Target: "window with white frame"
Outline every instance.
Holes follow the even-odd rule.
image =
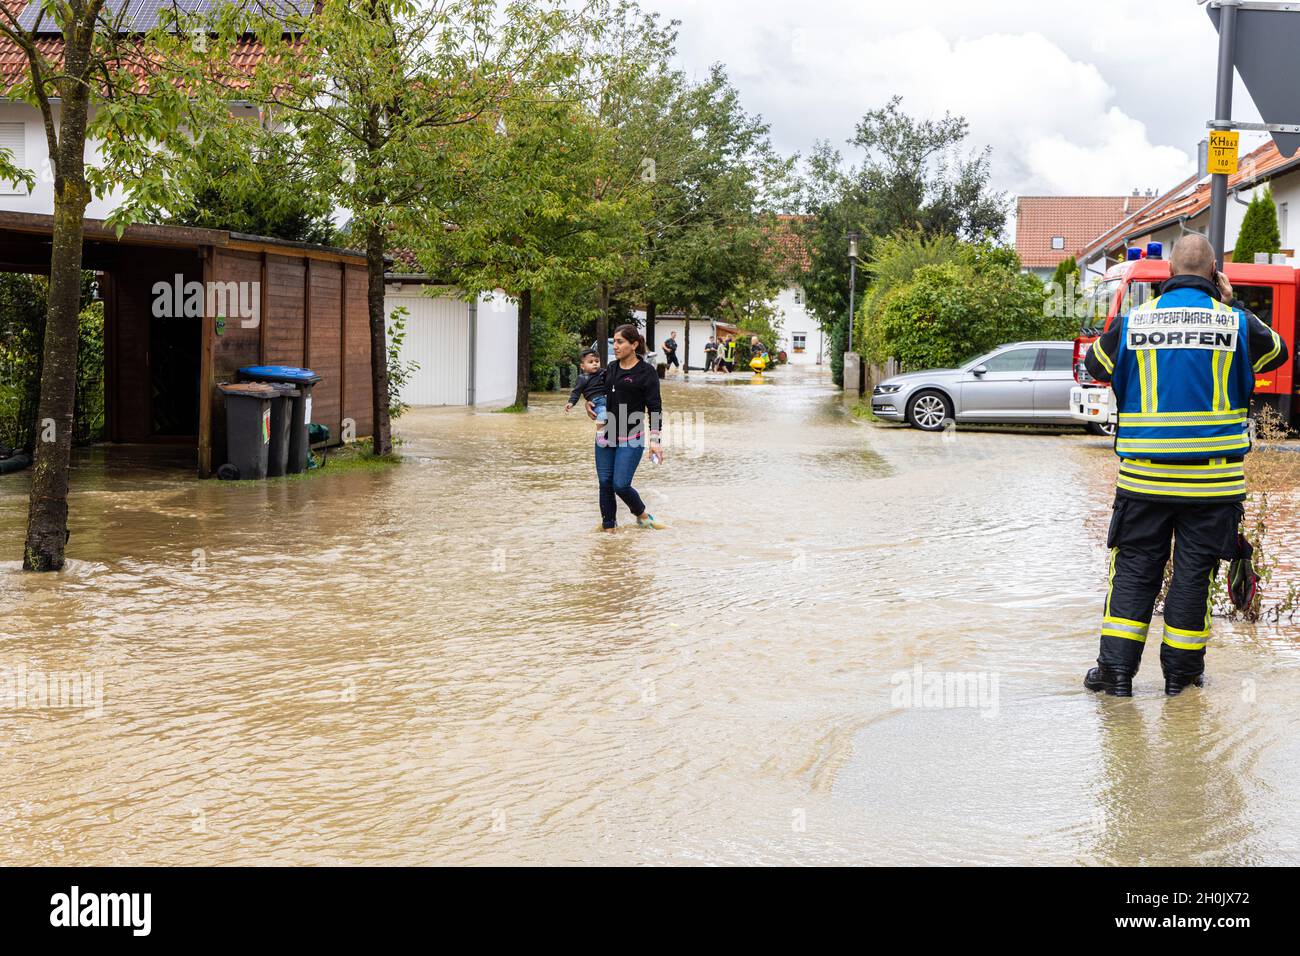
[[[1053,236],[1051,239],[1051,248],[1054,250],[1064,250],[1065,246],[1065,240],[1063,236]]]
[[[25,167],[27,163],[25,145],[25,124],[21,122],[0,122],[0,149],[9,150],[11,160],[17,167]],[[23,183],[0,181],[0,195],[27,195],[27,189]]]
[[[802,352],[806,349],[806,333],[798,332],[792,333],[792,348],[795,353]]]
[[[804,300],[804,294],[801,287],[795,287],[794,292],[794,300],[795,304],[803,305]]]

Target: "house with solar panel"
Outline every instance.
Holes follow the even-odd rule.
[[[87,209],[83,267],[95,273],[105,312],[105,433],[109,441],[193,446],[199,475],[215,474],[225,453],[224,406],[218,387],[247,365],[308,366],[324,378],[313,394],[313,421],[328,427],[332,444],[347,436],[363,438],[371,432],[371,375],[365,256],[357,250],[176,225],[136,225],[118,237],[103,221],[123,197],[113,193],[93,198]],[[449,294],[444,301],[423,296],[419,278],[397,263],[391,289],[408,309],[406,348],[422,366],[402,397],[411,404],[507,405],[515,392],[515,305],[498,295],[470,305]],[[0,272],[48,273],[53,229],[54,186],[43,119],[37,107],[4,95],[28,77],[28,56],[13,39],[0,34],[0,146],[34,175],[35,184],[0,182]],[[126,33],[142,32],[172,21],[164,9],[200,15],[220,0],[106,0],[104,16]],[[44,59],[59,62],[64,36],[38,2],[0,0],[0,18],[23,29]],[[257,290],[214,322],[185,312],[181,304],[194,286]],[[237,47],[235,68],[255,69],[264,51],[251,35]],[[306,13],[316,0],[259,0],[263,11],[278,3]],[[231,115],[258,121],[257,106],[231,100]],[[164,298],[178,307],[159,314],[157,288],[178,289]],[[86,159],[93,165],[99,158],[92,142]]]
[[[25,53],[7,37],[0,36],[0,149],[8,149],[17,164],[35,173],[35,187],[29,190],[23,183],[0,182],[0,210],[41,213],[53,212],[53,178],[42,117],[36,107],[3,95],[27,77],[28,65]],[[157,28],[164,8],[173,16],[210,13],[216,0],[105,0],[103,17],[108,22],[119,24],[121,33],[137,33]],[[37,50],[46,57],[58,60],[64,43],[61,32],[49,14],[42,11],[40,3],[27,0],[0,0],[0,8],[15,16],[18,27],[33,34]],[[85,213],[89,218],[103,219],[122,201],[118,193],[93,198]],[[254,68],[260,60],[261,48],[251,37],[240,49],[238,67]],[[258,0],[268,10],[280,5],[309,9],[315,0]],[[231,114],[254,120],[258,117],[257,107],[246,103],[231,102]],[[88,145],[88,161],[99,160],[93,143]]]

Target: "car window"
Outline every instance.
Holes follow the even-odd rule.
[[[1042,350],[1043,356],[1041,369],[1050,372],[1073,371],[1073,360],[1072,349],[1062,348],[1047,348]]]
[[[1039,349],[1033,348],[1027,349],[1015,349],[1000,353],[987,359],[983,363],[990,372],[1025,372],[1032,371],[1035,365]]]

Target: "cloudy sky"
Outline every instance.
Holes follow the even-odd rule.
[[[711,62],[723,61],[747,108],[770,122],[774,143],[785,152],[806,153],[816,139],[826,139],[842,149],[862,114],[900,93],[908,113],[939,117],[946,109],[970,120],[972,144],[991,146],[994,186],[1015,194],[1122,194],[1137,188],[1166,190],[1194,170],[1196,147],[1213,112],[1217,35],[1203,7],[1192,0],[917,0],[888,3],[867,0],[642,0],[643,6],[680,21],[680,66],[699,76]],[[1259,120],[1240,82],[1233,99],[1236,120]],[[1262,141],[1263,134],[1242,133],[1242,153]]]

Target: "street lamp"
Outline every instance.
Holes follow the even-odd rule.
[[[853,351],[853,333],[856,278],[856,266],[858,259],[858,240],[861,234],[856,231],[849,231],[846,236],[849,242],[850,278],[849,305],[848,340],[846,351]]]

